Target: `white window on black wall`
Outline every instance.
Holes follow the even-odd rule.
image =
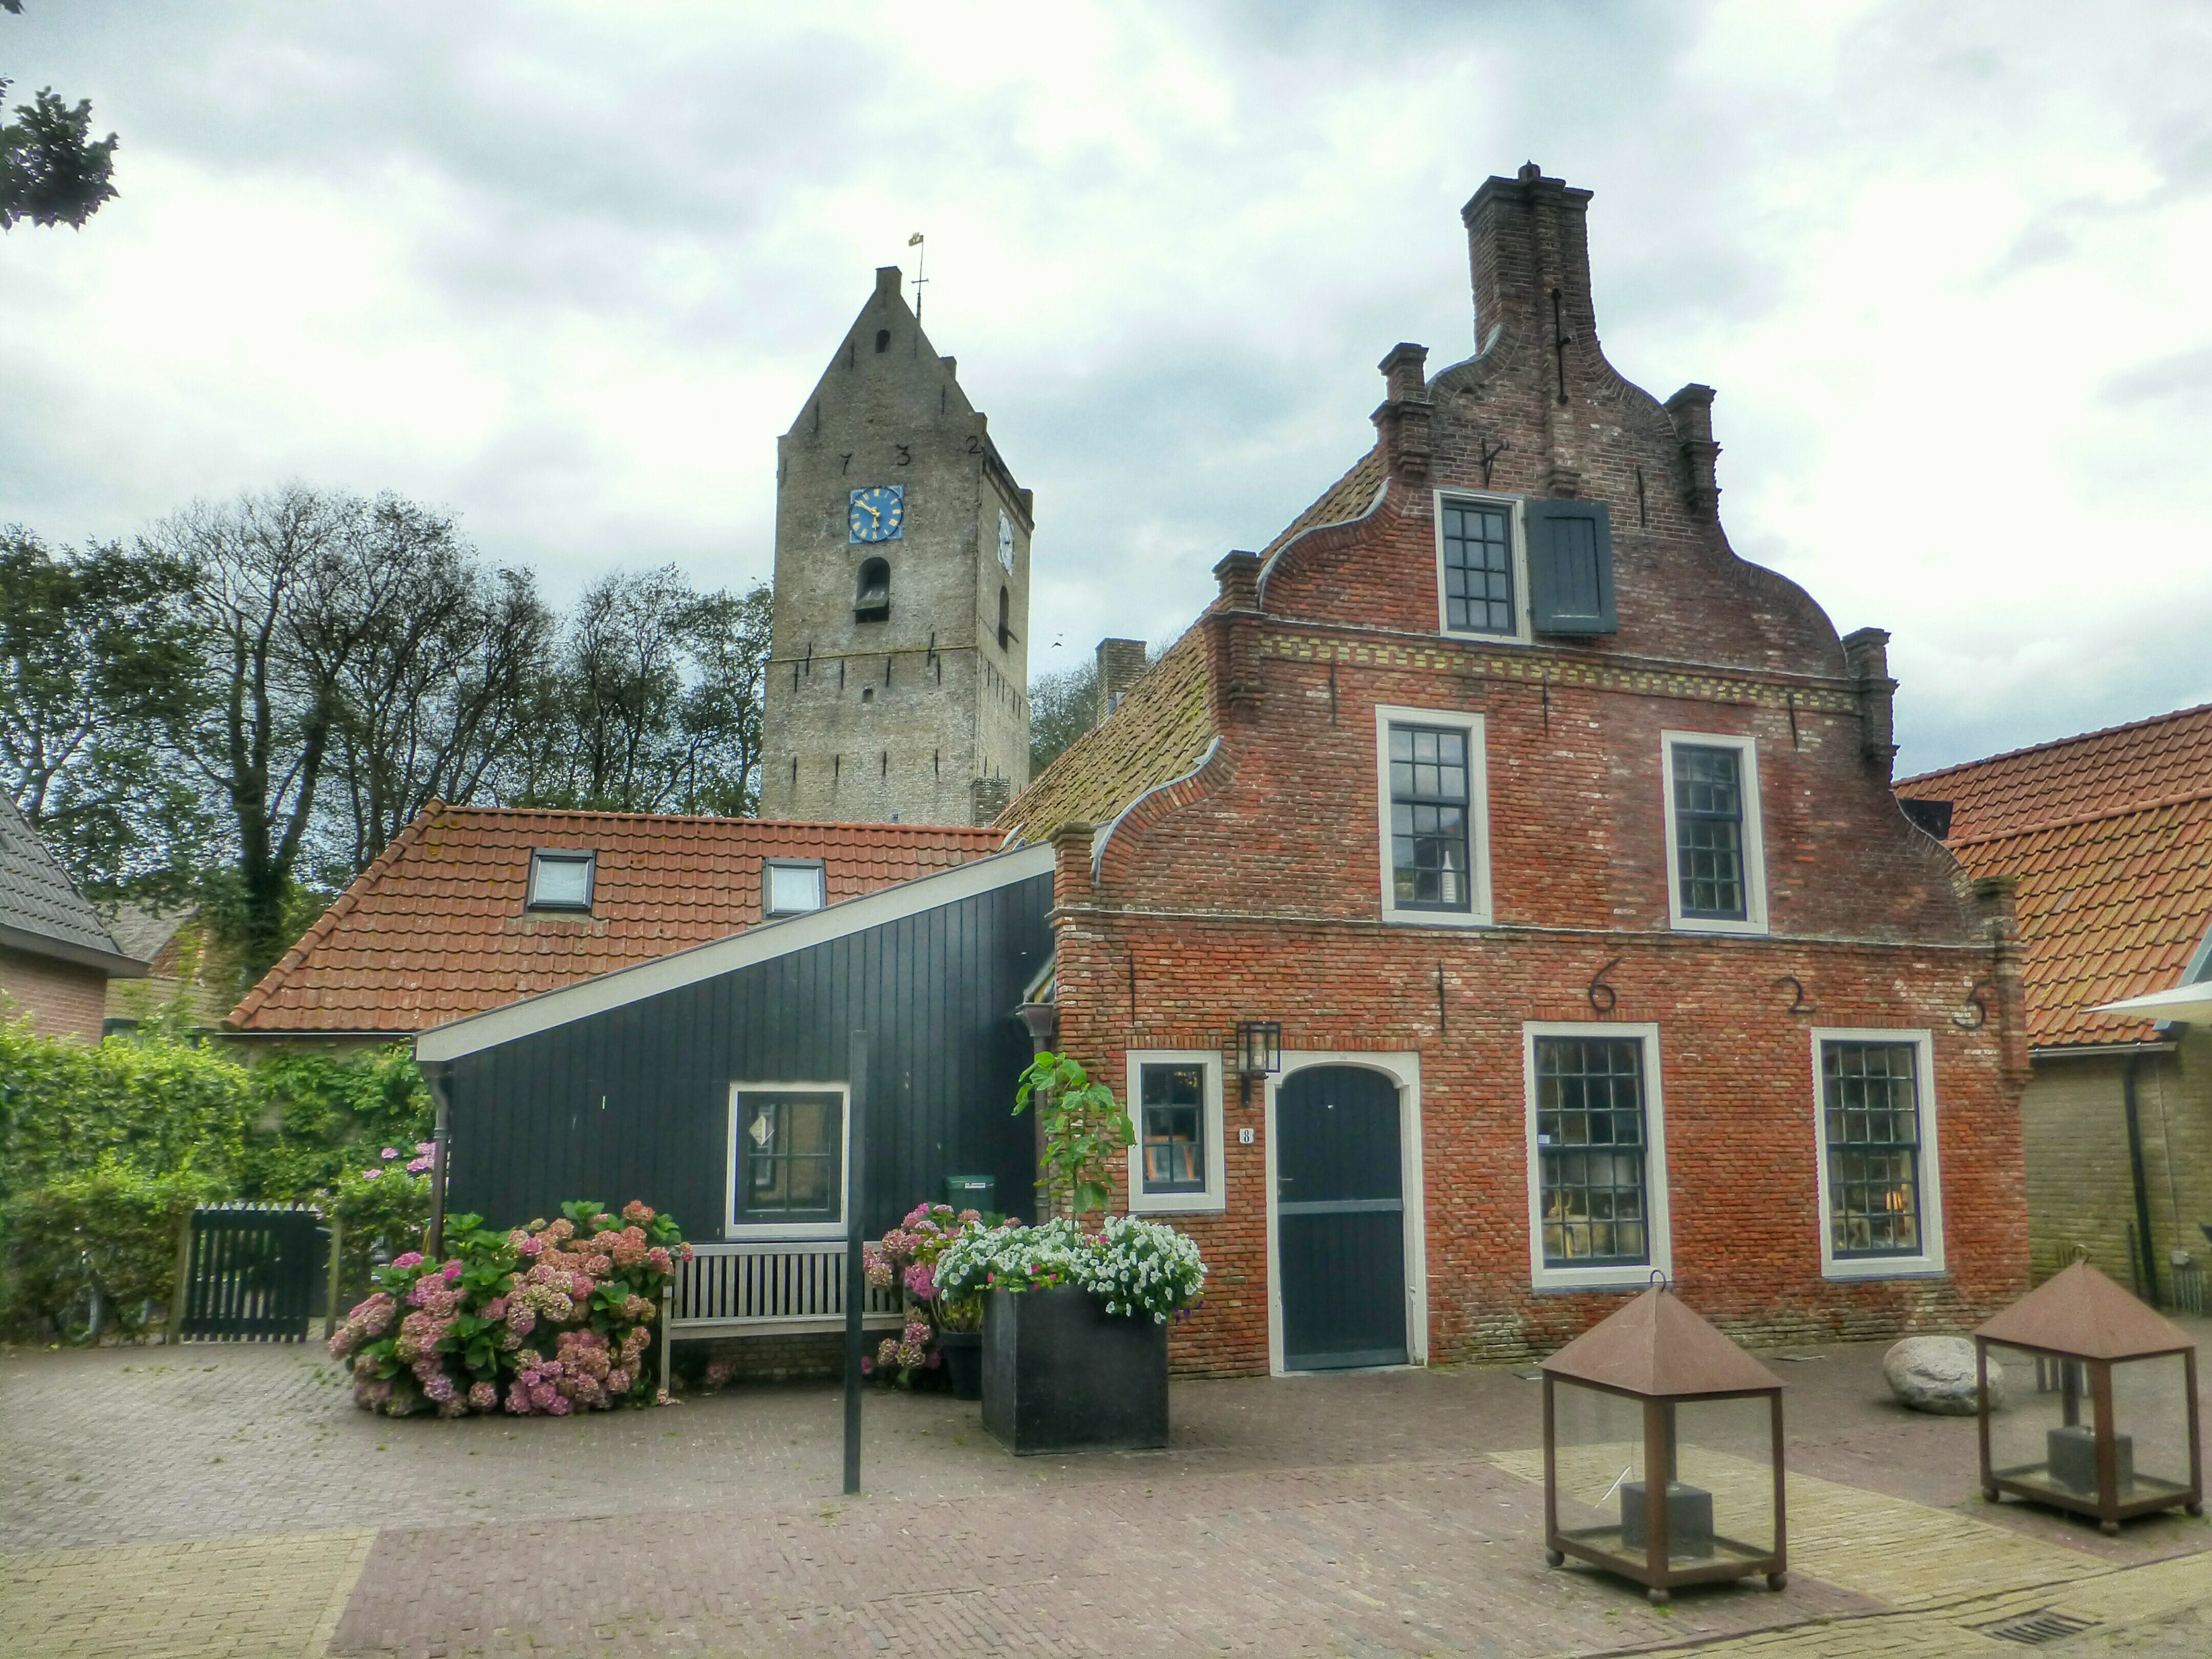
[[[1942,1272],[1943,1255],[1930,1035],[1924,1030],[1821,1030],[1813,1035],[1823,1272],[1830,1278],[1886,1277]]]
[[[1131,1212],[1218,1210],[1224,1206],[1222,1079],[1221,1057],[1215,1052],[1136,1050],[1127,1053],[1127,1090],[1138,1133],[1129,1153],[1129,1191]]]
[[[1756,741],[1736,736],[1669,732],[1662,734],[1670,924],[1687,931],[1765,933],[1768,925]]]
[[[1488,923],[1491,917],[1483,722],[1480,716],[1385,707],[1377,708],[1379,833],[1384,919],[1461,926]]]
[[[728,1225],[732,1233],[768,1231],[790,1237],[834,1237],[842,1228],[846,1174],[844,1133],[845,1098],[842,1089],[738,1086],[732,1091],[729,1171],[731,1201]]]

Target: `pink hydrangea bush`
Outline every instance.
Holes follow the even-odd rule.
[[[440,1261],[408,1250],[374,1274],[375,1291],[350,1311],[330,1343],[331,1352],[352,1368],[357,1406],[398,1417],[429,1410],[447,1418],[490,1412],[558,1416],[626,1403],[652,1403],[657,1394],[646,1359],[664,1288],[691,1253],[673,1220],[635,1200],[617,1215],[586,1200],[562,1205],[562,1217],[504,1232],[483,1227],[477,1216],[450,1217],[446,1231],[453,1255]]]
[[[935,1265],[943,1250],[970,1227],[982,1225],[981,1212],[925,1203],[916,1206],[878,1243],[863,1246],[864,1271],[871,1285],[878,1290],[900,1289],[906,1306],[906,1322],[899,1336],[884,1338],[872,1357],[863,1360],[864,1370],[909,1387],[920,1373],[940,1364],[934,1338],[941,1331],[974,1331],[981,1328],[982,1303],[980,1294],[942,1294],[935,1279]]]

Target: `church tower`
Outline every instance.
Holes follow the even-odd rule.
[[[1018,486],[957,379],[955,359],[937,356],[902,295],[902,271],[896,266],[878,270],[876,287],[792,428],[780,440],[772,632],[763,708],[762,817],[775,820],[987,823],[1028,781],[1027,637],[1032,493]]]

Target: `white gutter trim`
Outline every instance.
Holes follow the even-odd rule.
[[[450,1060],[742,969],[1051,872],[1054,860],[1049,843],[994,854],[802,915],[762,923],[735,935],[580,981],[423,1031],[416,1036],[414,1054],[420,1063]]]
[[[1091,878],[1094,886],[1100,878],[1104,854],[1115,832],[1138,806],[1154,795],[1194,778],[1204,770],[1220,748],[1223,738],[1216,733],[1195,763],[1185,773],[1146,790],[1135,798],[1104,827],[1094,834],[1091,854]]]

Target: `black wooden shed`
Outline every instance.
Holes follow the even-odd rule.
[[[993,1176],[1000,1210],[1030,1214],[1036,1172],[1032,1123],[1011,1115],[1015,1085],[1032,1047],[1015,1010],[1051,955],[1052,849],[1040,845],[998,854],[431,1030],[416,1038],[416,1057],[447,1097],[448,1211],[477,1212],[500,1226],[556,1214],[561,1200],[590,1196],[616,1205],[636,1197],[675,1216],[690,1239],[737,1249],[835,1241],[844,1235],[853,1033],[869,1033],[863,1228],[879,1233],[918,1201],[941,1199],[951,1174]]]

